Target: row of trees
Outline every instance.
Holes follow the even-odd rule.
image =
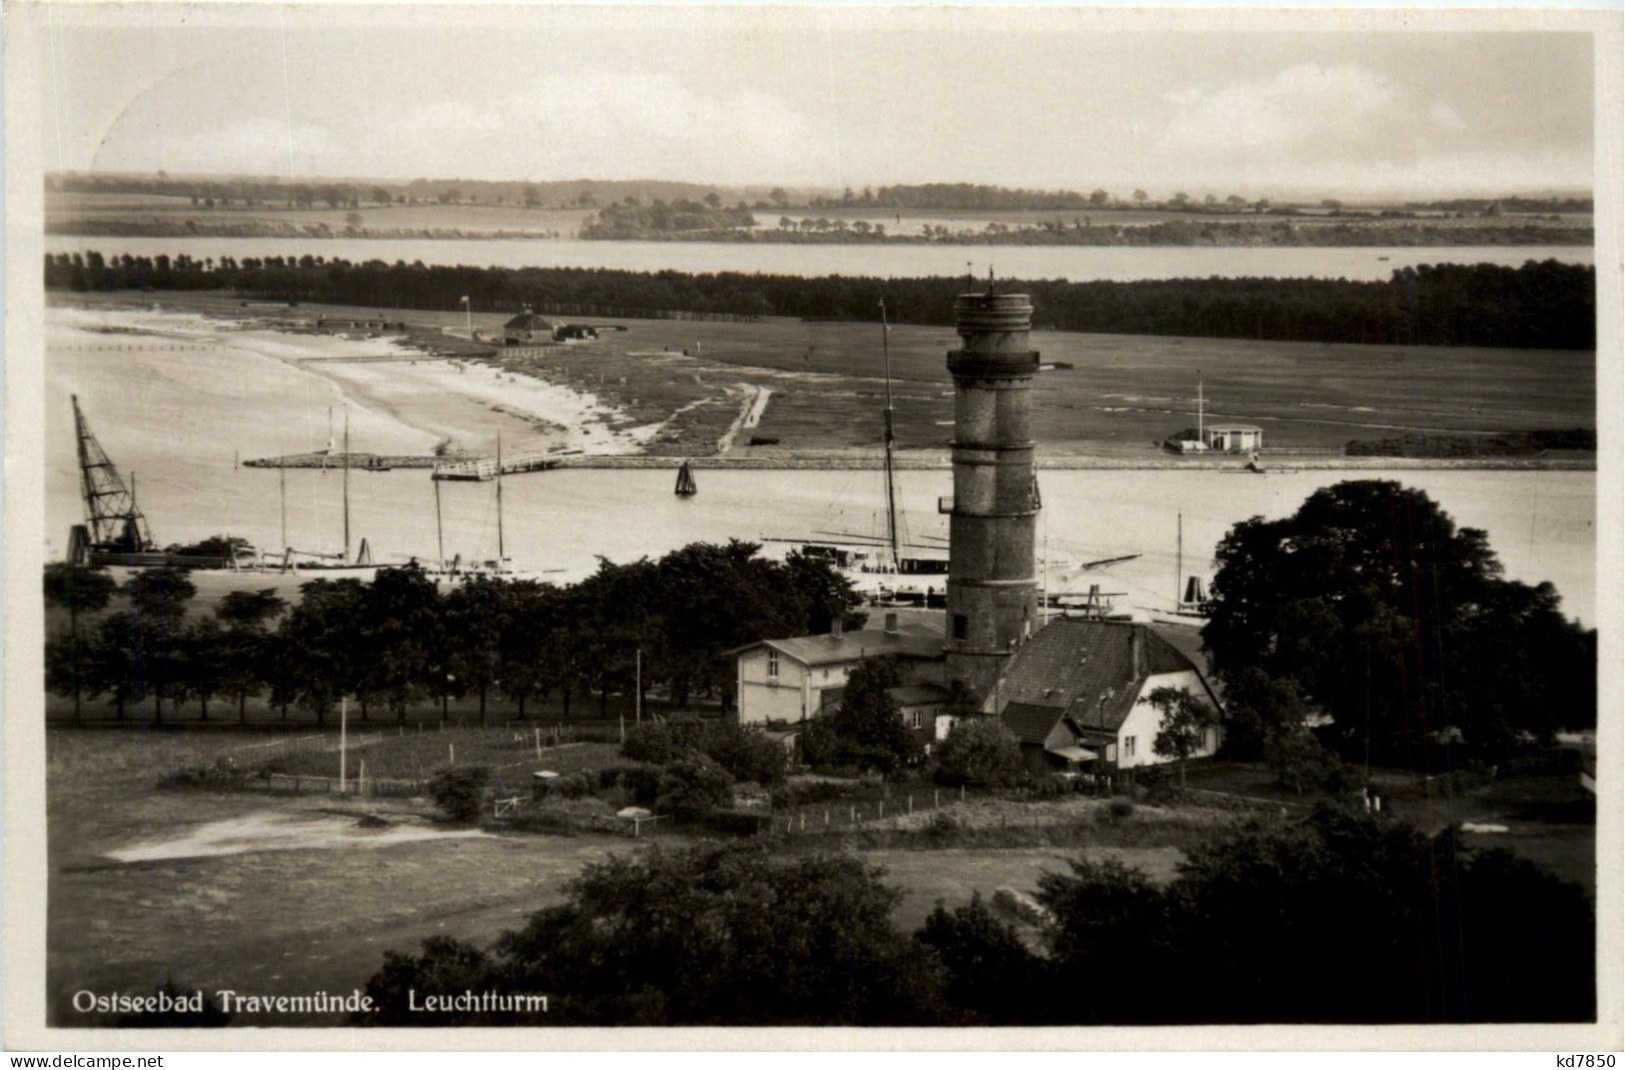
[[[1332,723],[1322,734],[1347,760],[1389,762],[1431,772],[1450,768],[1455,754],[1496,762],[1525,741],[1549,741],[1555,729],[1595,726],[1597,714],[1597,635],[1564,617],[1555,588],[1507,580],[1483,530],[1459,528],[1423,491],[1391,481],[1362,480],[1341,483],[1315,492],[1292,516],[1272,521],[1257,517],[1235,525],[1217,548],[1208,622],[1202,634],[1215,673],[1225,685],[1231,747],[1247,758],[1269,753],[1282,769],[1313,767],[1317,745],[1304,731],[1313,714],[1329,715]]]
[[[1000,285],[1033,295],[1035,327],[1077,331],[1305,341],[1585,349],[1595,348],[1595,268],[1547,260],[1513,268],[1487,264],[1426,266],[1396,270],[1387,282],[1354,282],[1338,279],[1193,279],[1075,282],[1060,280],[1007,280]],[[962,280],[951,278],[799,277],[731,273],[703,274],[560,268],[479,268],[276,257],[200,261],[184,256],[106,258],[94,252],[45,256],[46,288],[77,291],[130,289],[227,290],[259,298],[405,308],[456,309],[465,293],[482,309],[515,311],[558,304],[621,309],[626,316],[673,311],[871,321],[881,300],[895,322],[949,325]]]
[[[1116,862],[1075,862],[1071,873],[1043,875],[1037,897],[1050,913],[1039,954],[978,899],[952,910],[942,904],[910,935],[890,917],[902,895],[882,882],[883,871],[848,854],[773,853],[758,844],[625,854],[585,869],[560,905],[547,907],[485,949],[437,936],[415,953],[391,951],[366,987],[377,1010],[361,1021],[381,1025],[426,1025],[407,997],[488,991],[548,995],[546,1014],[492,1012],[434,1016],[435,1025],[967,1025],[1390,1022],[1580,1021],[1595,1015],[1594,918],[1584,894],[1504,852],[1462,853],[1449,830],[1431,839],[1405,826],[1323,808],[1303,823],[1258,823],[1193,847],[1172,883],[1163,886]]]
[[[377,706],[403,720],[410,705],[437,701],[444,715],[450,700],[475,694],[483,721],[493,693],[515,703],[522,718],[528,701],[559,693],[567,717],[575,694],[596,694],[601,716],[612,693],[631,693],[640,674],[644,689],[663,688],[680,707],[694,696],[722,694],[732,677],[720,652],[756,639],[828,631],[835,614],[852,627],[862,626],[861,599],[829,565],[792,553],[783,563],[756,556],[757,545],[734,541],[725,546],[694,544],[660,558],[619,565],[606,561],[582,583],[564,587],[476,576],[444,591],[417,566],[381,570],[370,584],[353,578],[310,580],[291,607],[271,591],[232,591],[207,615],[187,614],[196,588],[183,570],[144,570],[125,584],[128,608],[102,615],[88,626],[82,618],[108,607],[114,587],[103,573],[57,562],[46,569],[47,601],[68,611],[71,626],[46,642],[47,682],[52,691],[81,700],[106,697],[119,715],[150,698],[155,719],[162,719],[164,702],[200,701],[205,718],[212,698],[229,695],[243,717],[248,697],[264,694],[273,705],[309,710],[322,723],[344,695],[358,702],[364,718]]]
[[[703,202],[681,199],[668,203],[658,198],[645,206],[631,197],[619,204],[606,206],[582,224],[581,237],[593,239],[633,239],[676,232],[692,232],[754,227],[756,219],[744,201],[731,208],[724,206],[714,192]]]

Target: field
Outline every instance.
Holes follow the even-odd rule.
[[[342,235],[350,224],[346,216],[353,212],[361,217],[362,230],[411,232],[456,231],[471,237],[500,234],[510,235],[574,237],[583,219],[591,212],[585,209],[541,208],[529,209],[518,205],[470,204],[365,205],[355,208],[246,206],[240,203],[210,208],[192,204],[189,197],[142,194],[111,194],[49,193],[46,200],[47,231],[67,231],[91,225],[111,234],[119,224],[173,224],[184,228],[189,221],[199,226],[327,228]]]
[[[382,205],[368,203],[354,209],[237,203],[209,207],[192,203],[191,197],[141,193],[91,193],[46,191],[47,232],[119,234],[122,230],[168,226],[183,234],[190,224],[201,229],[265,228],[267,232],[299,228],[308,232],[324,227],[334,234],[345,234],[351,212],[361,215],[360,229],[376,233],[454,233],[468,237],[518,236],[574,238],[593,209],[489,203]],[[893,235],[918,236],[923,226],[944,227],[954,231],[981,231],[992,223],[1014,229],[1040,227],[1059,222],[1070,226],[1085,220],[1096,227],[1140,227],[1173,222],[1201,225],[1220,223],[1294,224],[1300,227],[1339,225],[1356,229],[1391,226],[1395,221],[1354,217],[1331,219],[1325,209],[1304,209],[1293,218],[1230,210],[1194,213],[1135,207],[1107,210],[1085,207],[1054,210],[888,208],[858,206],[753,208],[759,230],[774,232],[781,217],[880,224]],[[1591,216],[1571,213],[1555,221],[1547,216],[1510,213],[1494,218],[1476,215],[1454,220],[1444,211],[1417,211],[1415,219],[1435,228],[1567,228],[1591,226]]]
[[[209,763],[263,736],[234,734],[53,731],[48,737],[48,998],[58,1024],[85,1024],[63,1006],[76,990],[143,992],[171,979],[184,986],[268,994],[349,993],[378,969],[385,949],[412,950],[435,934],[485,944],[562,896],[565,885],[586,864],[648,846],[622,837],[491,835],[446,828],[422,800],[364,800],[324,796],[155,791],[153,784],[177,768]],[[868,852],[906,896],[894,919],[908,931],[918,925],[939,898],[954,906],[1006,886],[1031,891],[1043,870],[1064,871],[1076,848],[977,849]],[[1118,857],[1166,880],[1179,856],[1172,848],[1088,849],[1091,858]],[[569,748],[549,754],[544,764],[566,771],[569,762],[601,763],[608,748]],[[233,1022],[234,1025],[340,1024],[332,1015]],[[362,816],[380,817],[388,827],[363,830],[355,825]]]
[[[1497,432],[1596,427],[1594,352],[1267,342],[1037,331],[1032,340],[1045,362],[1071,363],[1073,368],[1041,372],[1033,387],[1033,428],[1042,455],[1161,459],[1161,440],[1195,423],[1197,385],[1203,385],[1206,419],[1255,423],[1263,427],[1266,450],[1340,451],[1348,441],[1418,433],[1493,434]],[[667,456],[712,454],[758,388],[773,391],[760,425],[737,438],[737,452],[817,451],[877,447],[885,391],[879,329],[874,325],[772,319],[745,323],[589,318],[594,323],[624,327],[588,344],[535,355],[501,357],[509,368],[592,392],[624,408],[631,425],[670,420],[648,449]],[[949,328],[898,325],[890,342],[897,438],[900,449],[941,451],[950,437],[952,385],[945,368],[945,352],[957,341]],[[459,313],[387,310],[388,317],[435,330],[467,330]],[[164,295],[163,306],[239,314],[235,301],[206,295]],[[297,309],[298,319],[347,313],[330,305]],[[499,327],[506,315],[475,314],[476,330]],[[779,439],[772,448],[749,448],[751,436]]]
[[[1465,840],[1476,849],[1504,848],[1564,880],[1579,885],[1594,896],[1597,882],[1594,801],[1583,791],[1573,771],[1501,777],[1493,781],[1474,779],[1454,786],[1440,777],[1425,783],[1396,771],[1374,770],[1373,780],[1384,799],[1384,809],[1432,834],[1454,823],[1497,828],[1501,831],[1469,832]],[[1190,780],[1190,787],[1236,793],[1300,809],[1314,801],[1280,789],[1273,774],[1261,766],[1215,763],[1196,766]]]

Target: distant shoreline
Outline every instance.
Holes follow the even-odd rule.
[[[1540,224],[1429,223],[1423,224],[1313,219],[1268,222],[1206,221],[1198,218],[1151,224],[1102,224],[1056,232],[1036,227],[993,232],[964,229],[937,235],[857,232],[849,230],[806,232],[778,228],[644,231],[602,234],[568,234],[555,230],[466,229],[457,227],[345,228],[277,220],[211,222],[164,220],[85,220],[52,222],[45,227],[46,235],[81,238],[259,238],[325,241],[352,240],[511,241],[673,242],[764,245],[1092,247],[1099,248],[1191,247],[1234,248],[1405,248],[1594,246],[1593,227]]]
[[[884,466],[880,454],[803,452],[688,457],[642,454],[602,455],[563,455],[556,457],[556,468],[615,470],[675,470],[685,463],[695,470],[801,471],[806,470],[857,471],[879,470]],[[1294,456],[1262,457],[1266,475],[1306,471],[1409,471],[1413,470],[1528,471],[1596,471],[1596,459],[1524,457],[1446,458]],[[1138,458],[1080,454],[1043,457],[1037,459],[1038,470],[1177,471],[1247,474],[1241,456],[1195,461],[1177,458]],[[470,459],[470,455],[443,457],[424,455],[378,457],[357,453],[353,471],[384,471],[393,468],[431,468],[436,463]],[[279,461],[292,468],[342,467],[342,457],[303,454],[243,460],[244,467],[279,467]],[[951,461],[946,450],[901,453],[893,459],[896,470],[951,470]]]

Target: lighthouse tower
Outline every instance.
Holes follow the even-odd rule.
[[[950,680],[961,682],[986,698],[1014,649],[1037,628],[1036,530],[1040,508],[1030,424],[1030,392],[1039,357],[1030,347],[1031,303],[1026,295],[994,293],[990,282],[988,293],[965,293],[956,300],[956,322],[963,345],[946,356],[955,387],[955,413],[952,452],[954,496],[939,507],[950,515],[950,571],[947,587],[947,672]]]

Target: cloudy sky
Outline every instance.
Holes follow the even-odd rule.
[[[1238,31],[1230,18],[1028,10],[653,8],[207,8],[132,4],[106,8],[55,5],[39,36],[45,166],[83,170],[274,174],[293,177],[646,178],[830,188],[929,181],[1169,192],[1481,193],[1591,188],[1594,74],[1590,35],[1519,27],[1479,33],[1338,25],[1284,18]]]

